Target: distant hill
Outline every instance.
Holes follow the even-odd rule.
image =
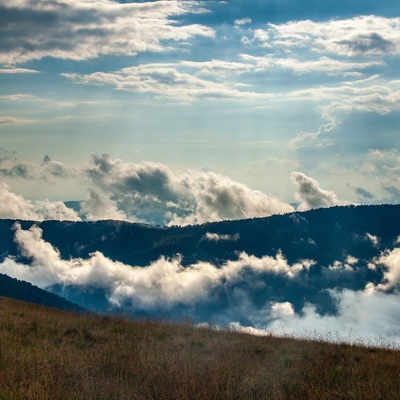
[[[133,293],[131,302],[120,304],[110,303],[110,292],[121,282],[114,279],[110,284],[78,285],[62,282],[47,289],[89,309],[99,311],[122,311],[137,316],[159,316],[170,319],[182,319],[186,317],[195,321],[216,321],[224,326],[234,321],[253,326],[263,319],[263,309],[272,305],[290,303],[296,315],[301,315],[306,304],[312,304],[321,316],[338,313],[338,297],[331,294],[343,290],[362,291],[368,282],[375,286],[382,282],[385,271],[381,268],[369,268],[370,262],[376,258],[386,249],[396,248],[400,234],[400,205],[376,205],[335,207],[261,218],[233,221],[226,221],[186,227],[162,227],[116,221],[78,222],[47,221],[36,223],[29,221],[20,221],[23,230],[35,224],[43,230],[43,239],[58,249],[62,260],[89,260],[93,252],[100,252],[112,262],[117,261],[133,267],[147,267],[162,257],[171,258],[179,254],[183,268],[203,262],[219,268],[228,263],[237,262],[239,255],[243,252],[258,259],[266,256],[274,258],[281,254],[290,266],[305,260],[312,260],[311,267],[302,269],[293,280],[287,274],[262,271],[242,265],[236,279],[227,280],[223,277],[213,281],[207,274],[204,285],[198,296],[187,302],[183,300],[169,302],[166,297],[160,302],[157,296],[167,296],[152,282],[146,292],[146,280],[132,281],[127,293]],[[20,252],[14,240],[13,220],[0,220],[0,261],[10,256],[17,262],[29,265],[30,260]],[[140,296],[135,294],[140,289],[144,295],[154,296],[149,303],[142,304]],[[170,279],[181,279],[177,276]]]
[[[43,230],[43,238],[59,250],[63,258],[78,257],[87,258],[93,251],[99,251],[109,258],[131,265],[145,266],[163,256],[170,257],[181,253],[185,265],[200,261],[213,262],[232,259],[239,250],[256,256],[273,255],[280,249],[289,262],[307,258],[315,259],[322,265],[326,265],[342,257],[344,253],[351,254],[355,257],[369,258],[376,253],[376,247],[365,234],[379,237],[379,248],[391,247],[400,234],[400,205],[381,205],[379,206],[355,206],[335,207],[246,220],[228,221],[181,227],[161,227],[117,221],[77,222],[44,221],[36,224]],[[0,260],[10,255],[15,256],[20,255],[14,242],[12,227],[15,220],[0,220]],[[236,238],[235,240],[213,240],[206,237],[207,232],[222,236]],[[21,221],[22,229],[28,229],[35,222]]]
[[[49,307],[61,310],[82,314],[86,314],[88,311],[82,307],[67,300],[59,296],[41,289],[27,282],[21,281],[0,273],[0,296],[23,301],[35,304]]]

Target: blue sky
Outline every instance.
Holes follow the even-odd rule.
[[[400,141],[398,132],[400,124],[400,7],[397,1],[298,1],[292,0],[250,1],[162,1],[60,0],[56,1],[1,0],[0,7],[0,168],[1,196],[22,208],[2,207],[1,217],[21,215],[28,208],[27,217],[46,218],[72,216],[57,200],[83,200],[82,207],[92,219],[108,217],[155,223],[199,223],[212,220],[260,216],[289,211],[292,203],[298,203],[301,209],[351,203],[398,203],[400,199]]]

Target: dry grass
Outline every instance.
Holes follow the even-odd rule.
[[[133,322],[119,318],[97,317],[84,317],[0,297],[0,399],[52,399],[238,399],[400,399],[400,352],[380,349],[269,337],[258,337],[232,332],[221,332],[147,321]]]

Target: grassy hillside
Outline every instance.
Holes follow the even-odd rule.
[[[258,337],[230,332],[223,332],[152,322],[134,322],[121,319],[96,316],[81,316],[0,297],[0,399],[185,399],[400,399],[400,352],[387,350],[268,337]]]

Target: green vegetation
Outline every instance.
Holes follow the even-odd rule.
[[[207,329],[149,321],[131,321],[121,318],[78,315],[0,297],[0,399],[52,399],[292,399],[400,399],[400,351],[381,349],[270,337],[258,337],[232,332],[220,332]]]

